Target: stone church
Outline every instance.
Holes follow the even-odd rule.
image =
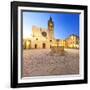
[[[32,36],[29,38],[24,39],[23,42],[23,48],[26,49],[39,49],[42,48],[40,49],[44,48],[42,49],[48,48],[60,46],[60,47],[69,48],[79,48],[79,37],[73,34],[66,38],[65,40],[55,39],[54,34],[54,23],[52,19],[52,17],[50,17],[48,21],[48,25],[47,23],[48,28],[47,29],[35,26],[32,26]]]
[[[52,19],[52,17],[50,17],[50,19],[48,21],[48,28],[46,29],[35,26],[32,26],[32,37],[24,40],[23,45],[24,43],[24,48],[51,48],[51,47],[56,45],[56,41],[54,37],[54,23]]]

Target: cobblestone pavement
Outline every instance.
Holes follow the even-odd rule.
[[[23,77],[37,76],[41,76],[46,75],[44,76],[51,75],[66,75],[75,74],[79,74],[79,50],[77,49],[65,49],[65,54],[63,56],[56,54],[51,54],[51,53],[50,49],[33,49],[29,50],[24,50],[23,53],[23,66],[22,64],[23,68]]]

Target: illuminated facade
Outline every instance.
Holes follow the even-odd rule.
[[[67,43],[67,47],[70,48],[79,48],[79,37],[73,34],[72,35],[68,37],[66,41]]]
[[[34,48],[36,49],[40,48],[38,49],[43,48],[50,48],[54,46],[58,46],[66,48],[74,48],[72,47],[77,48],[79,47],[79,43],[77,42],[79,42],[79,38],[76,37],[78,36],[72,35],[67,39],[65,40],[55,39],[54,36],[54,23],[51,17],[50,18],[48,21],[48,29],[40,28],[36,26],[32,26],[32,36],[29,38],[24,39],[23,42],[23,48],[26,49],[31,49],[29,48],[34,49]]]

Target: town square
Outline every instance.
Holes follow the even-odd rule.
[[[22,64],[22,76],[25,77],[41,76],[58,75],[75,75],[79,74],[79,26],[77,25],[74,30],[74,27],[72,26],[76,26],[73,24],[79,22],[78,17],[80,15],[63,14],[64,17],[61,18],[66,18],[71,16],[71,20],[70,25],[64,29],[68,31],[60,30],[60,29],[56,27],[59,23],[55,22],[57,17],[55,16],[58,15],[50,14],[53,16],[48,15],[47,22],[46,24],[47,28],[42,27],[37,25],[32,24],[31,27],[32,28],[27,30],[29,31],[28,32],[25,37],[25,33],[24,33],[26,29],[25,28],[23,32],[23,43],[22,41],[23,46],[23,50],[22,59],[23,57]],[[74,20],[73,17],[76,17],[77,19],[77,21]],[[29,16],[30,12],[26,13]],[[66,20],[64,23],[67,26]],[[40,22],[36,20],[37,24],[38,23]],[[70,31],[68,28],[70,28],[71,27]],[[31,35],[29,34],[31,31]],[[40,16],[37,17],[41,18]],[[32,18],[34,16],[33,14]],[[60,33],[64,32],[63,33],[63,34]],[[33,22],[35,23],[34,20]],[[56,32],[57,29],[57,34]],[[55,17],[55,21],[54,19]],[[24,25],[23,27],[24,28]],[[60,37],[61,36],[63,37]]]

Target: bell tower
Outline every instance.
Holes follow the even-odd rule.
[[[49,37],[51,40],[54,39],[54,22],[52,21],[52,17],[50,15],[50,19],[48,21],[48,27]]]

